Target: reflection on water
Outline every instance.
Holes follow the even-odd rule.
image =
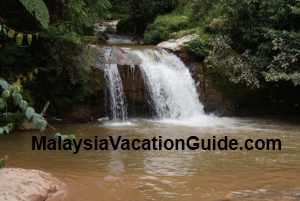
[[[130,138],[140,138],[160,136],[167,138],[187,137],[191,135],[196,135],[203,138],[226,135],[239,139],[272,137],[281,139],[283,143],[283,150],[275,152],[267,151],[134,151],[82,151],[77,156],[69,152],[50,151],[44,152],[31,151],[31,135],[42,135],[37,132],[22,132],[0,138],[0,156],[9,155],[9,167],[19,167],[45,170],[60,178],[69,185],[69,194],[66,201],[93,201],[104,200],[115,201],[119,200],[126,201],[161,200],[167,201],[172,200],[197,201],[201,200],[212,201],[222,200],[228,193],[245,190],[269,189],[273,191],[281,190],[287,190],[300,187],[300,125],[275,122],[271,120],[239,119],[232,119],[227,118],[216,120],[214,125],[208,124],[204,126],[196,121],[182,122],[174,122],[166,120],[162,122],[141,120],[137,119],[130,122],[120,124],[116,123],[106,122],[92,124],[70,125],[58,125],[59,131],[65,133],[75,133],[78,137],[111,136],[121,135]]]

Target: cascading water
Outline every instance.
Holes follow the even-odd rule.
[[[194,81],[189,70],[181,60],[175,55],[164,50],[144,49],[146,50],[130,50],[139,56],[142,61],[140,67],[151,98],[152,99],[153,107],[159,119],[188,119],[198,117],[204,115],[203,107],[199,100]]]
[[[109,102],[111,117],[114,120],[126,120],[127,118],[127,110],[126,103],[121,76],[120,76],[117,64],[105,64],[104,72],[105,76],[105,79],[108,87],[109,93]],[[108,61],[111,53],[111,51],[112,50],[108,49],[105,56]]]

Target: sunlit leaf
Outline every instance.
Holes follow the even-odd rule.
[[[32,107],[28,107],[26,110],[25,115],[28,120],[31,120],[35,112],[35,111]]]
[[[1,97],[6,99],[10,97],[10,95],[11,95],[9,90],[7,89],[3,91]]]
[[[3,110],[5,108],[7,104],[5,99],[1,98],[0,99],[0,110]]]
[[[1,88],[5,90],[9,88],[9,86],[8,82],[4,81],[6,80],[0,79],[0,86],[3,87]]]
[[[23,41],[23,33],[18,33],[16,37],[16,41],[17,45],[22,45]]]
[[[12,29],[9,29],[7,36],[12,39],[13,39],[16,32]]]
[[[33,36],[31,35],[33,34],[28,34],[27,37],[27,41],[29,45],[31,45]]]
[[[43,0],[19,0],[28,12],[36,18],[38,22],[42,25],[43,28],[47,29],[49,24],[49,14],[48,9],[46,5]]]

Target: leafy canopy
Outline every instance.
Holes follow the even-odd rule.
[[[34,16],[44,29],[47,29],[49,24],[49,14],[48,9],[43,0],[19,0],[19,1],[32,16]]]

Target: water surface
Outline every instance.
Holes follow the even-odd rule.
[[[80,137],[92,137],[97,136],[102,137],[122,135],[131,138],[141,138],[159,136],[174,138],[186,138],[191,135],[195,135],[204,138],[227,135],[239,139],[254,138],[280,138],[283,143],[283,151],[138,151],[83,151],[76,155],[69,152],[51,151],[31,151],[31,135],[47,135],[52,136],[53,130],[45,133],[35,132],[20,132],[0,138],[0,156],[9,155],[8,166],[43,170],[51,173],[67,183],[69,192],[66,201],[97,201],[101,200],[114,201],[142,201],[146,200],[177,201],[213,201],[222,200],[228,193],[245,190],[266,190],[279,191],[300,188],[300,124],[285,123],[273,120],[253,119],[219,119],[218,124],[210,125],[183,122],[134,120],[126,123],[101,123],[66,125],[56,125],[58,131],[65,133],[73,133]]]

